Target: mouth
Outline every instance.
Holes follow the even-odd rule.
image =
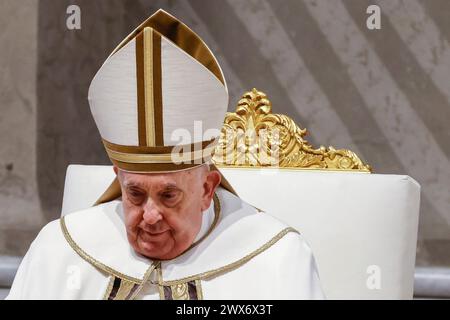
[[[157,235],[165,233],[166,232],[170,230],[156,231],[150,231],[143,228],[141,230],[146,233],[152,235]]]
[[[157,232],[151,232],[141,229],[141,230],[140,234],[143,239],[143,240],[148,241],[153,240],[157,240],[165,235],[165,234],[170,231],[168,230]]]

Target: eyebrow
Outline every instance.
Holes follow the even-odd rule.
[[[134,182],[130,182],[126,181],[125,180],[124,185],[126,188],[131,187],[140,187],[140,184]]]
[[[163,188],[159,191],[162,192],[175,190],[179,190],[182,191],[181,188],[179,188],[176,184],[172,183],[169,183],[165,184]]]
[[[124,184],[125,188],[134,187],[142,188],[144,186],[141,184],[136,182],[130,181],[126,181]],[[174,183],[170,182],[163,185],[162,189],[178,189],[182,190]]]

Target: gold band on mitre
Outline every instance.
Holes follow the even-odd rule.
[[[201,165],[211,160],[217,142],[213,139],[211,140],[185,145],[165,146],[148,147],[146,146],[125,146],[119,145],[103,140],[104,147],[112,163],[124,171],[133,172],[140,172],[144,173],[178,171],[188,169]]]

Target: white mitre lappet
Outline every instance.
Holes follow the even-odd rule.
[[[256,209],[239,198],[222,175],[222,181],[209,208],[203,212],[202,226],[193,246],[173,260],[155,261],[134,252],[127,239],[119,182],[115,180],[93,207],[70,214],[45,226],[31,245],[19,268],[8,298],[13,299],[107,299],[111,300],[132,299],[317,299],[323,298],[314,258],[310,248],[299,233],[267,213]],[[199,36],[181,22],[163,10],[159,10],[131,33],[110,55],[95,76],[89,89],[89,103],[107,153],[113,164],[125,171],[143,173],[188,170],[209,162],[222,126],[228,103],[228,91],[222,71],[215,57]]]

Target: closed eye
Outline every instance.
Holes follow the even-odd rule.
[[[163,202],[168,206],[172,206],[178,202],[180,200],[181,196],[181,192],[176,190],[172,191],[166,192],[161,192],[160,196]]]
[[[129,194],[133,197],[138,197],[143,196],[143,194],[139,192],[130,192]]]
[[[163,194],[163,197],[167,199],[170,199],[175,197],[176,195],[173,193],[167,193],[169,194],[165,193],[167,194]]]
[[[144,201],[145,195],[145,193],[139,190],[132,188],[131,188],[127,190],[128,199],[129,198],[133,203],[138,204],[139,204]]]

